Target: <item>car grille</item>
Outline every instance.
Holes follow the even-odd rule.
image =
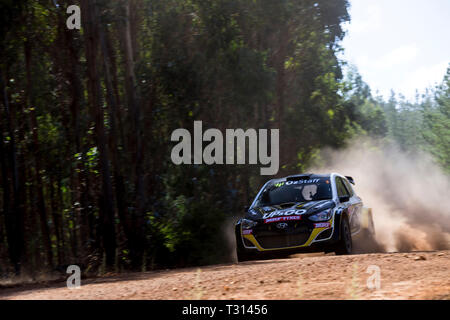
[[[268,224],[260,226],[255,230],[254,228],[253,234],[256,239],[262,248],[267,249],[284,248],[298,246],[303,245],[308,239],[311,233],[311,231],[308,226],[302,223],[294,222],[289,222],[287,227],[284,229],[279,229],[276,227],[277,223]]]

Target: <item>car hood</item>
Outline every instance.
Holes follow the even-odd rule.
[[[271,218],[286,216],[294,216],[309,215],[317,213],[327,209],[335,207],[336,203],[332,200],[320,200],[316,201],[311,201],[294,203],[286,205],[282,205],[266,206],[254,208],[251,209],[246,213],[245,218],[257,221],[258,220],[263,220]]]

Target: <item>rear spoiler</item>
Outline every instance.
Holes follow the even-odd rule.
[[[353,177],[349,176],[345,176],[345,177],[351,184],[355,185],[355,183]]]

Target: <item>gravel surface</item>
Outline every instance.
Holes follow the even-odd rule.
[[[306,254],[292,256],[288,259],[267,260],[194,268],[114,275],[82,281],[81,288],[73,290],[66,289],[65,283],[46,285],[26,286],[0,289],[0,299],[450,299],[450,250],[429,252],[360,254],[345,256],[339,256],[319,254]],[[380,288],[368,289],[367,282],[372,273],[367,273],[369,266],[378,266],[380,271]]]

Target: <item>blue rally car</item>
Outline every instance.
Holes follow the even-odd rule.
[[[301,174],[268,181],[260,190],[250,207],[246,209],[245,216],[237,221],[235,228],[236,244],[238,261],[257,259],[274,253],[278,254],[283,253],[288,254],[305,251],[315,251],[334,252],[339,255],[353,253],[353,241],[373,241],[375,233],[371,209],[364,207],[362,200],[354,191],[352,186],[354,182],[352,177],[332,173],[323,175],[315,174]]]

